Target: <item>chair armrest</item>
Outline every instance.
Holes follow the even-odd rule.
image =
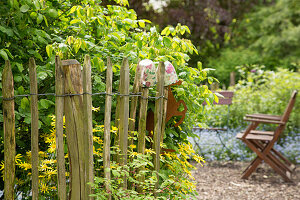
[[[285,124],[285,122],[272,120],[262,119],[258,119],[246,118],[245,116],[244,120],[247,121],[255,122],[264,123],[279,124]]]
[[[246,116],[246,117],[251,118],[263,119],[272,120],[279,121],[281,120],[281,116],[274,115],[262,114],[249,114],[247,115]]]

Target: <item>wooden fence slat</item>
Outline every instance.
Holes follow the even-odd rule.
[[[147,114],[148,100],[149,88],[145,87],[142,88],[142,93],[140,102],[140,106],[138,132],[138,153],[144,154],[145,152],[145,146],[146,128]],[[145,178],[145,176],[140,176],[138,179],[139,182],[144,182]],[[140,192],[141,193],[143,189],[142,187],[138,187],[138,192]],[[145,169],[145,167],[143,167],[138,170],[141,171]]]
[[[38,120],[39,116],[38,111],[38,96],[36,95],[31,95],[30,106],[31,104],[31,151],[32,173],[32,199],[34,200],[38,200],[38,188],[39,184],[38,179],[39,174],[38,169],[39,162],[38,147],[38,139],[39,135],[38,124]],[[33,94],[38,94],[36,66],[34,58],[30,58],[29,63],[30,88],[30,93]]]
[[[138,98],[137,96],[133,96],[132,98],[131,96],[130,116],[129,125],[129,135],[130,133],[129,145],[132,145],[134,140],[133,139],[133,132],[135,129],[136,109],[137,111]],[[140,91],[140,86],[141,70],[139,70],[139,63],[136,68],[135,76],[132,93],[136,94],[137,93]]]
[[[119,116],[120,104],[120,96],[117,96],[116,99],[116,103],[115,120],[115,127],[119,127],[120,115]],[[118,131],[115,135],[114,133],[114,146],[119,146],[119,141],[120,139],[119,140],[120,135],[119,137],[119,133]],[[114,161],[119,162],[119,156],[117,155],[113,155],[113,159]],[[118,91],[120,93],[121,82],[119,82]],[[121,72],[122,68],[121,70],[120,68],[120,74]]]
[[[56,122],[55,126],[56,132],[56,146],[57,168],[58,190],[58,198],[61,200],[65,200],[66,198],[66,180],[65,171],[66,173],[65,166],[64,148],[63,129],[63,119],[64,101],[64,97],[62,97],[56,96],[55,101],[55,108]],[[56,95],[62,95],[64,94],[64,90],[63,73],[61,61],[59,56],[56,56],[55,61],[55,91]]]
[[[112,96],[107,94],[112,94],[112,77],[113,79],[112,64],[110,59],[108,56],[107,61],[106,82],[106,90],[105,109],[104,130],[104,141],[103,154],[104,174],[104,178],[106,179],[106,183],[105,184],[106,190],[109,195],[108,200],[112,199],[111,198],[110,191],[110,181],[111,177],[110,173],[110,140],[111,116],[111,112]]]
[[[4,140],[4,167],[5,165],[4,172],[4,199],[10,200],[14,198],[14,190],[15,168],[15,156],[16,152],[15,135],[15,123],[14,100],[14,87],[13,76],[10,63],[8,60],[6,60],[4,69],[2,75],[2,86],[3,104]]]
[[[230,75],[230,86],[235,86],[235,72],[231,72]]]
[[[161,132],[163,109],[163,98],[158,98],[155,102],[154,122],[153,150],[154,149],[155,150],[154,161],[154,168],[157,173],[157,181],[155,187],[158,188],[159,181],[159,177],[158,173],[160,168],[160,146]],[[163,96],[164,92],[164,81],[165,67],[163,62],[159,62],[158,74],[157,75],[158,78],[156,92],[156,97],[160,97]]]
[[[128,59],[124,58],[121,66],[120,75],[120,105],[120,109],[119,114],[120,118],[119,127],[119,142],[121,153],[120,158],[120,162],[121,166],[127,165],[127,158],[128,138],[128,129],[129,109],[129,79],[129,68]],[[124,180],[123,187],[125,190],[127,187],[127,178],[125,177],[122,179]]]
[[[165,98],[163,100],[163,105],[162,124],[161,133],[160,142],[163,143],[164,134],[165,130],[166,120],[167,111],[168,93],[168,86],[165,86],[164,89],[164,96]]]
[[[84,136],[85,142],[85,146],[88,148],[85,148],[85,158],[88,160],[85,162],[86,166],[86,172],[87,170],[86,180],[87,184],[88,182],[93,183],[94,181],[94,170],[93,149],[93,135],[92,114],[92,98],[91,93],[92,93],[91,72],[91,66],[90,57],[91,56],[87,55],[85,57],[83,69],[83,92],[84,116],[85,123],[84,124],[84,130],[86,131],[86,135]],[[89,199],[89,195],[92,194],[92,189],[90,185],[86,185],[86,199]]]
[[[82,95],[77,95],[75,96],[69,96],[65,97],[65,118],[67,141],[68,147],[68,151],[70,163],[70,188],[69,199],[85,199],[86,175],[85,163],[87,159],[85,157],[85,146],[84,139],[85,135],[83,115],[83,99]],[[81,76],[81,68],[80,63],[76,60],[64,60],[62,62],[64,74],[64,84],[65,94],[82,94],[83,92]]]

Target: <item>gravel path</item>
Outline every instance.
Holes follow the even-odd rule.
[[[204,163],[204,167],[199,166],[193,173],[197,183],[197,190],[199,194],[198,199],[221,200],[227,200],[300,200],[300,165],[293,174],[293,183],[285,183],[282,178],[273,171],[268,165],[264,164],[260,165],[256,171],[246,180],[241,179],[241,172],[247,167],[249,163],[243,162],[238,162],[224,161],[220,162],[214,161]]]

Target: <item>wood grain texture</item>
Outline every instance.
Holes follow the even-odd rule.
[[[32,199],[34,200],[38,200],[38,188],[39,184],[38,180],[39,172],[38,173],[39,158],[38,151],[39,153],[38,140],[39,135],[38,124],[38,120],[39,116],[38,111],[38,99],[37,95],[31,95],[30,106],[31,104],[31,149],[32,177]],[[34,58],[30,58],[29,63],[30,88],[30,93],[33,94],[38,94],[36,66]]]
[[[15,156],[16,152],[15,133],[15,120],[14,103],[14,99],[9,100],[3,100],[3,108],[4,140],[4,167],[5,165],[4,172],[4,199],[9,200],[14,199],[14,191],[15,169]],[[4,69],[2,75],[2,92],[3,98],[12,98],[14,95],[14,87],[13,76],[10,63],[8,60],[6,60]]]
[[[153,149],[154,149],[155,153],[153,160],[154,160],[154,169],[157,173],[156,172],[157,177],[157,181],[155,187],[158,188],[159,181],[159,177],[158,173],[160,169],[160,143],[162,126],[163,106],[163,98],[160,98],[155,101],[154,121]],[[163,96],[164,92],[164,81],[165,67],[163,62],[160,62],[159,65],[158,72],[158,76],[157,74],[158,79],[156,89],[156,97],[158,97]]]
[[[85,144],[84,139],[85,135],[83,114],[83,96],[67,96],[64,103],[65,115],[66,132],[69,158],[70,162],[70,186],[69,199],[85,199],[86,175],[85,163],[87,159],[85,156]],[[63,65],[64,77],[64,90],[65,94],[79,94],[83,93],[82,81],[81,76],[81,68],[80,64],[74,64],[72,65]]]
[[[111,141],[110,140],[111,120],[111,114],[112,96],[108,95],[106,95],[105,102],[105,109],[104,130],[104,137],[103,156],[104,174],[104,178],[107,180],[105,184],[106,190],[107,193],[110,194],[110,181],[111,177],[110,166],[110,145]],[[112,77],[113,79],[112,64],[110,59],[108,56],[107,61],[106,82],[106,93],[111,95],[112,91]],[[110,200],[112,195],[108,195],[108,200]]]
[[[63,128],[63,119],[64,101],[64,97],[62,97],[56,96],[55,101],[55,108],[56,122],[55,126],[56,132],[56,146],[57,168],[58,190],[58,198],[61,200],[65,200],[66,198],[66,180],[65,171],[66,173],[65,164],[64,149]],[[60,56],[56,56],[55,63],[55,91],[56,95],[62,95],[64,94],[64,90],[63,73],[61,61],[59,57]]]
[[[115,127],[118,127],[119,129],[120,113],[119,115],[120,107],[120,96],[117,96],[116,98],[116,102],[115,119]],[[120,141],[119,130],[117,133],[113,135],[114,137],[114,146],[119,146],[119,139]],[[113,155],[113,160],[119,163],[119,155]],[[118,89],[118,93],[120,93],[121,83],[122,82],[119,82]],[[120,69],[120,75],[122,70],[123,69]]]
[[[133,138],[134,136],[133,131],[135,131],[135,124],[136,114],[138,102],[138,98],[137,96],[133,96],[132,98],[131,96],[130,114],[129,127],[129,145],[132,145],[133,143]],[[139,70],[139,66],[137,64],[135,75],[134,82],[133,86],[132,93],[136,94],[136,93],[140,92],[140,88],[141,74],[141,70]]]
[[[93,149],[93,135],[92,114],[92,96],[90,95],[92,92],[91,71],[91,67],[90,56],[86,54],[83,67],[83,104],[84,109],[83,110],[85,124],[84,122],[85,137],[84,135],[85,149],[85,159],[88,159],[85,161],[86,173],[87,171],[86,178],[86,183],[93,183],[94,181],[94,170]],[[86,185],[86,199],[93,199],[88,195],[92,194],[92,189],[90,185]]]
[[[168,95],[168,86],[165,86],[164,89],[164,96],[165,98],[163,100],[163,105],[162,120],[162,126],[161,130],[160,143],[163,143],[164,134],[165,130],[165,126],[167,121],[166,120],[167,113]]]
[[[127,158],[128,138],[128,129],[129,109],[129,96],[120,96],[120,107],[119,114],[120,118],[119,127],[119,144],[121,152],[119,153],[121,154],[119,159],[121,166],[127,165]],[[120,75],[120,94],[123,95],[129,95],[129,82],[130,84],[129,77],[129,68],[128,59],[124,58],[121,66]],[[127,178],[123,177],[124,182],[123,183],[123,188],[126,189],[127,187]]]
[[[148,103],[148,99],[149,89],[145,87],[141,89],[142,91],[142,95],[140,103],[139,119],[138,126],[138,153],[145,154],[145,146],[146,128],[147,115]],[[139,182],[144,182],[145,178],[144,174],[142,177],[141,175],[138,179]],[[142,187],[138,187],[138,192],[142,192],[143,190],[143,188]],[[142,167],[138,170],[140,171],[145,169],[145,167]]]

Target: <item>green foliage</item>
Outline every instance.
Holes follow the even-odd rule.
[[[111,169],[112,177],[110,182],[110,193],[108,193],[105,188],[105,183],[107,180],[103,178],[103,175],[95,177],[95,181],[92,185],[96,194],[90,195],[97,198],[95,199],[103,200],[107,199],[109,194],[111,194],[112,199],[133,199],[131,200],[146,199],[152,200],[159,199],[196,199],[197,193],[195,189],[194,177],[191,174],[191,170],[196,168],[186,160],[192,158],[197,162],[200,163],[204,162],[203,158],[194,154],[195,152],[190,144],[183,144],[179,146],[178,154],[172,153],[165,153],[160,156],[161,166],[160,173],[158,173],[160,178],[159,187],[155,190],[155,184],[157,181],[156,172],[152,170],[153,166],[152,160],[155,153],[152,149],[145,149],[146,154],[145,155],[135,152],[135,144],[129,149],[128,153],[130,160],[127,165],[121,166],[114,161],[111,165]],[[120,188],[124,181],[124,175],[128,180],[128,188],[124,190]],[[112,147],[114,154],[119,153],[118,147]],[[138,177],[145,176],[145,181],[139,181]],[[141,187],[143,192],[137,192],[136,188]],[[139,169],[144,168],[143,171]]]
[[[156,190],[155,185],[157,181],[156,173],[153,169],[153,165],[152,161],[155,153],[152,149],[146,148],[145,154],[137,153],[136,145],[130,145],[128,152],[128,165],[122,166],[117,162],[111,160],[110,167],[111,176],[110,185],[111,194],[113,199],[166,199],[185,199],[187,198],[194,199],[197,194],[193,177],[190,171],[196,168],[189,163],[188,159],[192,159],[201,165],[205,162],[202,157],[198,156],[192,148],[191,144],[188,143],[178,144],[178,151],[170,153],[166,152],[160,156],[161,166],[159,175],[160,179],[159,186]],[[43,140],[47,145],[45,151],[39,152],[39,195],[39,199],[56,199],[57,197],[56,139],[55,126],[55,117],[51,116],[51,132],[43,135]],[[94,160],[94,172],[95,176],[94,183],[90,183],[94,189],[94,193],[91,195],[97,199],[108,199],[108,193],[105,188],[106,179],[104,179],[103,158],[103,149],[104,125],[96,125],[93,130]],[[30,192],[31,194],[31,152],[27,151],[25,155],[17,154],[15,158],[16,168],[18,175],[16,182],[17,187],[16,192],[20,194],[19,198],[26,199],[31,199]],[[111,146],[111,155],[115,156],[120,154],[120,149],[116,146]],[[120,189],[120,185],[124,182],[124,176],[126,176],[128,183],[128,189]],[[3,178],[4,175],[4,161],[0,162],[0,171]],[[112,126],[111,130],[112,134],[118,133],[118,128]],[[66,155],[66,168],[69,169],[69,164],[68,155]],[[142,192],[137,192],[136,187],[142,188]],[[144,176],[145,180],[141,181],[139,176]],[[66,172],[67,179],[69,176],[69,172]],[[134,137],[135,143],[138,137]],[[98,109],[93,110],[98,112]]]
[[[235,93],[234,94],[233,103],[230,108],[229,125],[232,128],[243,128],[247,125],[243,119],[246,114],[262,113],[276,115],[282,115],[287,105],[293,90],[300,90],[300,74],[297,72],[293,72],[280,68],[276,71],[264,71],[265,66],[261,66],[253,65],[255,66],[241,67],[238,69],[244,78],[233,88]],[[291,132],[297,133],[300,128],[300,109],[299,105],[300,99],[298,96],[293,110],[290,116],[285,133],[288,134]],[[223,106],[215,106],[212,110],[213,113],[217,113],[217,115],[226,115],[219,121],[215,118],[209,118],[208,121],[225,126],[227,121],[226,117],[227,109]],[[273,127],[266,125],[262,128],[269,129]]]
[[[209,59],[209,66],[217,69],[215,73],[216,77],[223,83],[229,83],[229,72],[234,71],[236,66],[256,64],[265,65],[267,69],[273,70],[280,66],[281,67],[296,70],[300,65],[300,61],[299,57],[300,53],[300,5],[298,0],[277,0],[275,3],[267,6],[260,6],[253,12],[246,14],[242,20],[232,23],[232,28],[231,39],[225,47],[221,50],[219,54],[216,54]]]
[[[68,0],[9,0],[0,2],[0,65],[3,70],[4,60],[10,59],[14,76],[15,86],[15,94],[29,94],[28,58],[34,57],[37,63],[38,93],[54,93],[54,69],[55,55],[59,55],[62,59],[76,59],[82,63],[85,54],[91,55],[92,70],[93,92],[105,92],[105,73],[106,57],[110,56],[114,64],[113,68],[114,74],[113,88],[117,90],[120,64],[123,58],[127,56],[131,65],[130,71],[133,75],[138,60],[149,58],[155,61],[164,61],[169,60],[174,65],[179,77],[183,81],[183,85],[174,89],[176,97],[185,101],[189,111],[186,116],[186,120],[182,127],[178,128],[171,127],[173,122],[169,123],[170,128],[166,130],[165,139],[167,146],[177,149],[179,143],[186,140],[188,136],[192,136],[191,129],[195,123],[200,122],[205,117],[195,112],[202,109],[201,105],[203,101],[211,101],[214,97],[206,86],[200,84],[207,79],[209,69],[203,69],[200,63],[196,66],[188,66],[188,62],[192,53],[198,54],[197,50],[190,40],[185,39],[183,35],[189,33],[189,28],[180,24],[174,27],[168,26],[162,33],[146,19],[138,19],[135,11],[124,6],[128,5],[128,0],[115,0],[115,5],[102,6],[102,0],[84,0],[80,1]],[[15,99],[16,121],[16,132],[17,153],[23,154],[28,150],[30,141],[30,106],[29,97]],[[49,115],[54,113],[54,97],[39,97],[40,131],[41,135],[49,133],[51,119]],[[104,103],[104,98],[98,96],[93,98],[94,107],[104,108]],[[98,123],[103,121],[104,109],[93,115]],[[45,150],[46,144],[41,141],[40,148]],[[1,129],[0,138],[3,142],[3,130]],[[0,124],[4,120],[0,111]],[[115,111],[116,102],[114,101],[112,110]],[[4,144],[0,143],[1,152]],[[154,90],[151,90],[151,95],[154,95]],[[215,80],[210,76],[211,81]]]
[[[105,91],[105,65],[107,56],[111,57],[114,64],[113,68],[116,80],[119,75],[120,64],[123,57],[128,57],[131,63],[135,63],[139,60],[148,58],[157,61],[169,60],[174,66],[180,78],[184,80],[182,88],[175,88],[178,98],[184,99],[187,104],[189,112],[186,118],[185,130],[179,137],[171,139],[175,132],[167,132],[169,146],[175,148],[178,141],[186,140],[187,136],[191,136],[189,129],[196,123],[201,121],[205,117],[194,112],[201,109],[201,103],[206,100],[210,101],[213,97],[207,93],[211,93],[207,87],[199,84],[207,79],[207,70],[202,70],[202,66],[189,67],[187,63],[190,58],[188,54],[197,53],[195,46],[189,40],[182,38],[182,35],[189,31],[188,27],[179,24],[175,27],[167,27],[160,33],[155,26],[150,27],[151,21],[138,19],[135,12],[122,6],[115,5],[101,6],[101,1],[87,0],[78,2],[57,0],[49,1],[21,0],[16,4],[11,1],[3,2],[1,9],[7,15],[1,15],[0,29],[1,43],[5,48],[1,50],[1,55],[6,60],[8,55],[13,61],[12,66],[16,90],[15,94],[24,94],[29,93],[29,83],[27,62],[29,57],[33,56],[37,59],[38,85],[38,93],[54,92],[54,63],[55,55],[60,55],[62,59],[76,58],[82,63],[84,54],[91,54],[93,77],[93,92]],[[23,138],[29,138],[30,110],[28,98],[16,99],[16,127],[18,127],[17,144],[23,149],[27,149]],[[41,99],[39,103],[41,132],[49,132],[49,114],[54,112],[54,97],[47,97],[47,99]],[[104,107],[104,99],[100,97],[94,97],[94,106]],[[103,109],[99,114],[95,114],[99,121],[103,120]],[[131,74],[135,71],[136,63],[131,66]],[[118,81],[114,81],[114,88],[118,88]],[[118,2],[126,5],[127,0]]]

